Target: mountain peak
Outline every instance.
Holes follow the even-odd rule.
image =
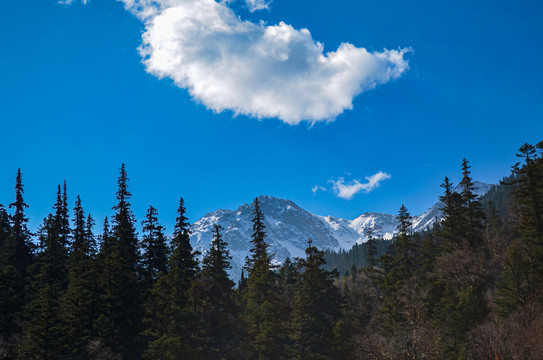
[[[368,228],[372,228],[374,236],[391,239],[396,231],[397,221],[395,215],[376,212],[366,212],[352,220],[343,219],[332,216],[319,216],[306,211],[290,200],[267,195],[262,195],[258,197],[266,228],[266,240],[270,245],[270,253],[275,254],[274,263],[280,263],[287,257],[304,257],[308,238],[312,239],[314,245],[323,250],[349,250],[355,243],[363,243],[366,239],[366,232]],[[228,210],[220,209],[206,215],[191,226],[192,233],[191,242],[195,250],[200,251],[202,258],[209,247],[212,237],[213,224],[217,224],[223,227],[223,238],[227,242],[232,260],[232,267],[230,274],[234,280],[238,280],[251,246],[250,242],[252,234],[252,221],[254,208],[252,202],[243,204],[236,210]],[[412,231],[419,231],[431,227],[436,221],[442,217],[439,201],[421,215],[413,216]],[[487,192],[491,185],[480,182],[474,182],[477,196]],[[455,191],[460,188],[456,186]]]

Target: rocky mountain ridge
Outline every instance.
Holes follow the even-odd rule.
[[[391,239],[395,233],[397,224],[395,215],[380,213],[365,213],[352,220],[348,220],[331,216],[322,216],[313,214],[305,210],[290,200],[281,199],[270,196],[259,196],[260,206],[265,218],[266,233],[271,252],[275,254],[274,260],[278,265],[287,257],[303,257],[308,238],[312,238],[314,245],[321,249],[334,251],[349,250],[354,244],[366,242],[366,233],[368,229],[372,230],[374,236]],[[236,210],[228,210],[220,209],[206,215],[192,225],[191,242],[194,248],[204,255],[207,250],[211,241],[213,224],[217,224],[223,226],[223,237],[228,244],[229,250],[232,257],[232,267],[230,274],[234,280],[239,279],[243,265],[251,247],[250,241],[252,232],[252,226],[253,208],[252,204],[245,203]],[[441,204],[438,202],[422,214],[412,217],[412,231],[418,231],[428,229],[442,217]],[[477,195],[481,195],[489,191],[490,185],[475,181]],[[461,191],[458,185],[455,191]]]

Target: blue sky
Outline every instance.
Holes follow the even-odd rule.
[[[343,42],[368,51],[368,55],[353,56],[355,66],[341,85],[377,86],[356,96],[348,93],[341,99],[297,90],[307,80],[299,68],[261,67],[250,55],[234,58],[250,71],[248,82],[239,82],[228,73],[233,59],[225,59],[225,72],[207,66],[210,48],[195,39],[192,64],[206,71],[189,79],[196,88],[209,73],[225,85],[217,94],[192,95],[175,78],[184,64],[164,68],[143,63],[139,49],[150,19],[114,0],[92,0],[64,5],[55,0],[0,1],[0,117],[1,131],[0,204],[11,203],[16,169],[22,168],[32,228],[52,209],[57,184],[66,179],[71,203],[79,193],[85,209],[100,220],[112,212],[118,169],[123,161],[127,165],[135,215],[140,222],[150,204],[159,209],[160,219],[171,232],[179,197],[184,196],[191,222],[218,208],[234,208],[262,193],[292,200],[311,212],[351,219],[366,211],[395,213],[403,202],[413,214],[422,212],[436,201],[444,175],[458,182],[462,157],[470,159],[474,179],[494,183],[509,172],[519,145],[541,141],[543,133],[543,21],[543,3],[534,0],[510,1],[336,1],[274,0],[267,9],[251,12],[242,0],[230,1],[232,11],[257,30],[285,23],[284,30],[296,35],[304,27],[324,48],[324,54],[337,51]],[[361,191],[348,200],[337,196],[330,181],[361,182],[380,171],[391,176],[369,192]],[[402,57],[410,69],[398,70],[401,61],[373,64],[373,53],[413,49]],[[247,106],[245,99],[268,89],[267,84],[274,89],[278,102]],[[317,89],[331,82],[322,73],[309,74]],[[309,39],[303,37],[292,49],[310,52]],[[290,100],[280,118],[267,116]],[[229,42],[228,37],[224,42],[244,54],[243,42]],[[331,106],[352,98],[352,109]],[[322,102],[322,111],[309,116],[308,110]],[[306,104],[288,92],[308,94]],[[298,110],[314,120],[299,122]],[[397,72],[397,76],[383,78],[386,69]],[[366,64],[378,69],[364,75]],[[313,193],[315,185],[327,188]]]

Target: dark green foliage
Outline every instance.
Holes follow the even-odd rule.
[[[112,209],[116,211],[113,219],[112,236],[114,240],[114,246],[113,250],[117,252],[120,260],[129,272],[135,274],[138,268],[139,263],[138,244],[135,227],[135,219],[132,213],[129,201],[131,194],[128,190],[128,178],[124,164],[122,164],[118,181],[117,199],[118,203]]]
[[[371,268],[375,265],[377,258],[377,246],[376,241],[373,236],[373,232],[372,228],[368,228],[365,235],[366,235],[366,241],[364,244],[365,258],[365,262],[367,267]]]
[[[54,215],[50,215],[45,219],[39,232],[40,246],[40,251],[37,255],[36,262],[32,267],[32,271],[35,275],[32,280],[32,287],[34,291],[31,295],[31,300],[25,309],[26,322],[24,328],[24,336],[19,353],[21,359],[40,359],[67,358],[69,341],[66,326],[61,309],[61,300],[66,290],[68,283],[68,275],[67,264],[68,254],[67,241],[69,234],[69,222],[66,224],[67,218],[66,209],[63,205],[63,200],[59,185],[57,195],[57,201],[53,207],[55,211]]]
[[[300,272],[297,285],[293,314],[292,337],[294,341],[293,359],[330,359],[338,357],[338,350],[344,350],[339,337],[343,335],[343,326],[340,320],[340,311],[341,297],[338,289],[334,284],[334,280],[338,275],[336,271],[327,271],[322,268],[325,262],[323,252],[314,247],[309,239],[305,259],[299,259]],[[343,340],[348,341],[348,338]]]
[[[58,289],[53,284],[45,283],[37,292],[35,300],[27,307],[26,311],[27,317],[31,320],[25,324],[24,328],[25,336],[22,341],[22,345],[19,350],[19,359],[69,359],[67,345],[69,341],[60,310],[60,294]]]
[[[396,252],[396,262],[398,262],[401,268],[401,272],[404,278],[410,277],[413,273],[416,263],[415,256],[416,246],[410,233],[411,220],[411,216],[404,205],[401,205],[397,218],[398,223],[397,228],[398,233],[395,238],[394,245],[394,249]]]
[[[33,247],[31,243],[31,234],[27,227],[28,219],[25,214],[25,210],[28,206],[23,199],[24,190],[22,182],[22,176],[20,168],[17,173],[15,189],[15,201],[8,206],[14,209],[14,211],[10,218],[11,224],[11,234],[6,240],[3,245],[3,255],[5,264],[14,266],[18,272],[23,278],[26,273],[27,267],[32,263],[32,251]]]
[[[214,225],[213,238],[210,248],[203,260],[201,280],[197,290],[197,310],[201,323],[199,331],[199,339],[201,346],[203,359],[236,359],[236,348],[233,343],[237,333],[235,320],[237,311],[233,297],[234,293],[233,289],[234,283],[228,276],[227,272],[230,268],[230,257],[226,243],[223,239],[221,233],[222,228],[218,225]]]
[[[143,234],[142,243],[143,254],[142,265],[142,270],[144,285],[150,289],[157,280],[160,274],[167,274],[168,250],[163,232],[163,228],[158,222],[158,213],[156,209],[150,206],[147,213],[146,219],[142,223],[142,230]]]
[[[169,272],[161,272],[151,291],[151,295],[146,305],[146,316],[144,320],[147,329],[142,333],[148,340],[148,345],[144,354],[147,359],[159,359],[198,358],[202,353],[202,347],[198,338],[198,332],[200,328],[196,305],[195,292],[199,273],[198,264],[190,242],[190,228],[185,212],[184,202],[181,197],[173,237],[171,243],[171,255],[169,259]]]
[[[518,185],[515,195],[518,200],[521,218],[520,227],[520,231],[526,244],[529,245],[534,245],[540,248],[543,244],[543,162],[542,158],[543,152],[543,141],[536,146],[525,144],[520,148],[517,156],[523,160],[523,165],[517,164],[513,167],[513,172],[516,176],[516,182]]]
[[[27,267],[31,265],[33,258],[32,252],[31,235],[27,227],[28,220],[25,214],[25,210],[28,206],[23,199],[24,190],[22,180],[22,175],[19,168],[16,176],[15,193],[15,201],[8,206],[14,211],[10,217],[2,206],[0,206],[0,325],[1,335],[0,352],[13,357],[16,350],[18,339],[21,335],[22,315],[29,283],[27,275]]]
[[[484,225],[485,215],[476,194],[474,193],[475,187],[470,175],[470,166],[467,160],[463,158],[462,167],[463,178],[460,184],[462,188],[461,195],[465,225],[463,229],[469,245],[474,249],[482,245],[484,240]]]
[[[17,284],[21,281],[20,276],[13,265],[9,265],[3,255],[4,244],[9,241],[11,230],[9,221],[9,217],[3,206],[0,203],[0,268],[1,272],[0,277],[0,335],[3,340],[16,331],[15,317],[19,305],[23,300],[15,294],[23,295],[23,289],[19,289]]]
[[[252,357],[259,359],[279,359],[284,353],[283,339],[284,333],[281,328],[281,323],[277,315],[280,307],[276,281],[275,267],[271,264],[272,256],[269,252],[269,244],[265,242],[264,217],[260,209],[258,198],[253,201],[254,208],[253,227],[251,254],[247,261],[246,268],[248,272],[247,287],[244,295],[246,300],[245,307],[245,315],[248,328],[247,332],[251,346]]]
[[[151,207],[143,224],[143,238],[137,237],[124,164],[121,168],[111,230],[106,217],[100,241],[100,251],[96,253],[92,216],[85,217],[79,196],[75,202],[72,230],[69,222],[66,185],[58,187],[56,202],[37,233],[37,246],[33,246],[27,224],[21,175],[18,171],[12,216],[0,207],[0,359],[15,359],[391,359],[537,359],[541,357],[543,326],[541,311],[543,304],[543,142],[535,146],[524,144],[518,155],[522,161],[513,167],[513,174],[480,198],[476,197],[467,161],[463,160],[461,193],[455,193],[447,177],[443,184],[443,222],[420,234],[409,232],[410,217],[404,205],[400,208],[398,232],[391,242],[368,236],[369,241],[338,254],[322,252],[309,242],[304,259],[286,259],[280,267],[274,266],[264,228],[264,220],[257,198],[254,203],[252,250],[237,291],[228,276],[231,260],[219,226],[214,227],[213,241],[200,269],[190,242],[190,229],[182,198],[169,250],[155,210]],[[338,279],[334,266],[348,275]]]
[[[464,221],[462,207],[462,199],[461,195],[453,191],[453,185],[449,180],[446,176],[441,186],[444,190],[443,196],[440,196],[440,200],[443,205],[441,209],[443,212],[443,219],[441,222],[441,229],[440,234],[443,241],[443,249],[448,252],[460,247],[466,235],[464,231],[465,222]]]
[[[193,249],[190,242],[190,226],[188,220],[185,215],[186,211],[183,198],[181,198],[178,210],[177,211],[178,214],[174,230],[174,235],[171,242],[172,247],[170,261],[170,271],[179,271],[178,275],[180,279],[187,279],[187,281],[191,281],[197,276],[199,271],[198,266],[198,262],[196,258],[198,254],[193,252]]]
[[[128,179],[124,164],[122,164],[118,181],[117,204],[113,207],[115,213],[111,232],[104,234],[100,262],[99,287],[102,292],[100,299],[101,304],[100,315],[95,322],[101,342],[114,352],[120,354],[127,359],[139,356],[141,349],[138,335],[142,329],[141,322],[143,315],[142,303],[143,299],[141,281],[138,271],[140,262],[140,257],[138,249],[138,241],[134,225],[135,221],[129,201],[131,195],[128,189]]]
[[[75,203],[73,220],[74,224],[72,235],[72,249],[68,262],[68,286],[61,304],[70,341],[68,345],[70,356],[75,359],[85,359],[90,358],[90,349],[95,332],[93,328],[94,320],[98,313],[98,291],[95,242],[92,230],[95,223],[90,214],[85,218],[79,195]]]
[[[513,210],[518,216],[518,221],[514,221],[514,229],[507,228],[506,224],[497,224],[502,232],[506,230],[515,237],[508,243],[503,243],[494,242],[494,251],[503,267],[502,276],[497,285],[501,297],[497,300],[506,314],[520,306],[524,306],[533,299],[543,297],[543,159],[543,141],[536,146],[525,144],[519,149],[518,157],[522,159],[523,163],[517,163],[513,168],[514,177],[508,184],[513,187],[512,193],[516,201],[512,204]]]
[[[7,262],[4,256],[4,246],[9,240],[11,229],[9,220],[9,216],[6,211],[3,205],[0,203],[0,266],[4,265]]]
[[[344,274],[351,269],[352,265],[354,265],[359,268],[368,266],[367,259],[367,247],[364,242],[363,244],[356,244],[350,249],[348,251],[342,250],[338,252],[329,251],[325,251],[324,256],[326,261],[325,268],[328,270],[338,269],[339,274]],[[391,240],[377,239],[372,239],[376,247],[376,261],[382,255],[386,253],[388,248],[392,244]]]

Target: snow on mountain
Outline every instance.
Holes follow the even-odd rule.
[[[412,218],[412,228],[415,232],[424,230],[432,227],[436,221],[441,219],[443,215],[441,209],[444,203],[438,202],[422,214]],[[487,193],[491,186],[490,184],[483,183],[475,180],[474,185],[474,192],[477,196],[481,196]],[[452,191],[459,193],[463,190],[462,189],[461,185],[457,185]]]
[[[270,245],[270,251],[275,254],[275,262],[280,263],[287,257],[304,257],[308,238],[312,238],[315,246],[327,250],[336,250],[342,248],[348,248],[353,246],[358,237],[351,229],[350,236],[335,236],[335,232],[321,217],[308,212],[289,200],[280,199],[269,196],[259,196],[260,206],[265,218],[264,223],[266,227],[267,240]],[[194,248],[204,254],[208,248],[212,238],[213,223],[223,226],[223,238],[227,242],[232,260],[232,268],[230,273],[234,279],[239,279],[242,267],[251,247],[250,241],[252,233],[253,206],[245,203],[236,210],[218,210],[205,216],[191,226],[192,231],[191,242]]]
[[[328,216],[321,216],[313,214],[303,209],[291,201],[268,196],[259,196],[259,203],[265,219],[264,223],[266,227],[267,241],[270,245],[270,251],[275,254],[274,262],[280,264],[287,257],[304,257],[308,238],[313,240],[314,245],[323,250],[349,250],[355,243],[363,243],[366,239],[366,230],[371,227],[374,236],[391,239],[396,231],[396,216],[382,213],[364,213],[353,220],[349,220]],[[240,278],[241,270],[251,247],[250,241],[252,233],[253,205],[245,203],[236,210],[226,210],[220,209],[206,215],[191,226],[192,233],[191,242],[195,250],[200,251],[202,258],[207,250],[212,238],[213,225],[217,224],[223,227],[222,233],[232,257],[230,275],[236,281]],[[419,231],[431,227],[436,221],[442,218],[441,203],[437,203],[422,214],[413,218],[413,231]],[[476,194],[481,195],[489,191],[490,185],[475,181]],[[460,188],[456,186],[455,191],[459,192]]]

